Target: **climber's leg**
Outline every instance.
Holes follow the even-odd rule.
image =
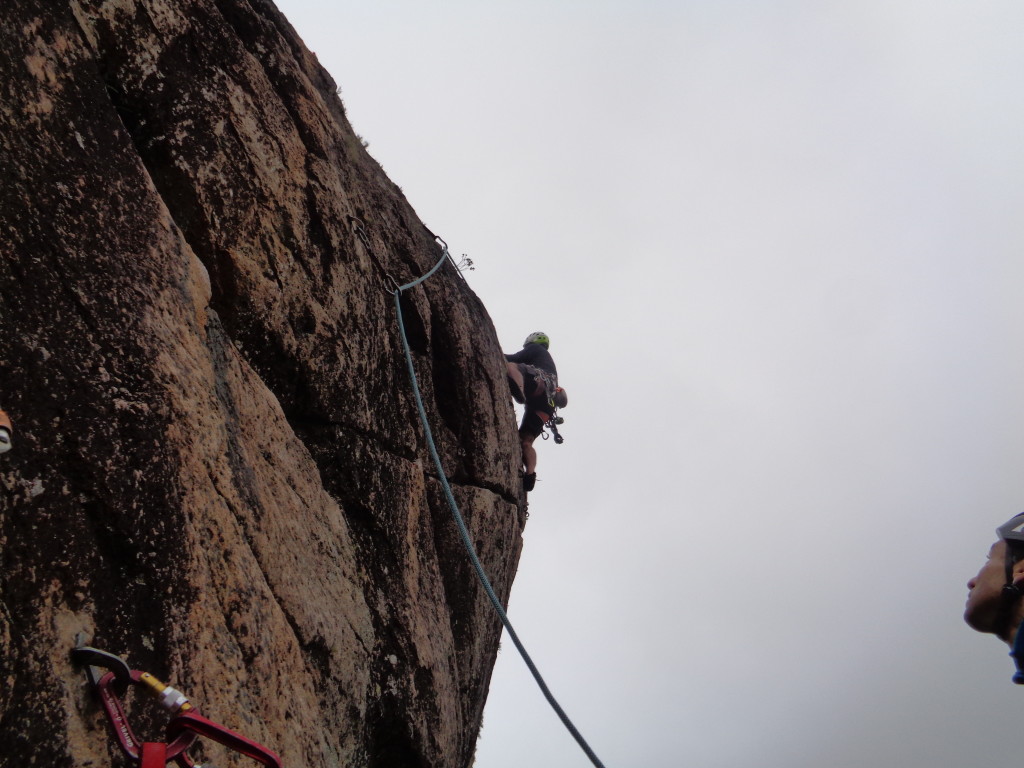
[[[519,403],[525,403],[525,387],[523,374],[518,364],[507,362],[507,371],[509,384],[514,400]]]

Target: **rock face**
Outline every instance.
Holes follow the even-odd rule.
[[[185,691],[202,713],[278,751],[286,766],[470,766],[501,629],[462,549],[424,443],[405,367],[390,290],[427,272],[442,253],[434,238],[353,134],[333,83],[269,0],[3,0],[0,64],[0,402],[15,422],[14,448],[0,459],[0,764],[95,767],[124,764],[69,652],[78,635]],[[506,601],[520,552],[524,501],[518,488],[519,451],[500,349],[485,309],[450,263],[403,297],[403,311],[435,440],[483,564]],[[137,696],[130,696],[129,717],[143,738],[159,738],[167,715]],[[253,762],[202,740],[192,754],[224,768]]]

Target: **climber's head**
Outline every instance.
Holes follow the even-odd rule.
[[[977,575],[968,582],[969,592],[963,619],[973,628],[979,631],[995,634],[1010,642],[1022,615],[1024,591],[1024,513],[1020,513],[997,529],[998,540],[992,545],[986,562]]]
[[[558,386],[555,391],[553,398],[555,407],[559,408],[563,408],[567,406],[567,395],[564,389]]]
[[[548,335],[542,332],[534,332],[529,335],[524,342],[524,347],[529,344],[534,343],[540,344],[548,350],[550,342]]]

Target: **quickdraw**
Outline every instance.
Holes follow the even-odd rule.
[[[557,427],[565,422],[561,416],[554,415],[544,423],[544,427],[551,431],[555,444],[562,444],[565,440],[560,434]],[[547,440],[549,435],[545,432],[541,432],[542,439]]]
[[[168,739],[176,738],[202,736],[225,746],[234,751],[251,758],[270,768],[281,768],[280,758],[276,754],[257,743],[223,726],[213,722],[195,712],[191,711],[183,713],[172,719],[167,728]]]
[[[381,274],[384,292],[390,296],[399,287],[399,283],[387,270],[383,264],[378,258],[370,244],[369,237],[360,220],[349,214],[348,219],[350,225],[362,244],[365,251],[379,270]]]
[[[565,422],[562,417],[556,415],[550,419],[545,425],[547,428],[551,430],[555,444],[561,444],[564,442],[564,438],[559,433],[557,426]]]
[[[213,740],[270,768],[281,768],[280,757],[261,745],[229,729],[202,716],[181,692],[162,682],[149,673],[131,669],[119,656],[88,646],[80,645],[71,651],[73,662],[85,666],[86,674],[98,697],[114,738],[130,761],[142,768],[162,768],[172,760],[182,768],[199,768],[187,753],[199,736]],[[121,698],[132,685],[142,687],[174,715],[166,725],[166,742],[144,742],[136,735],[127,718]],[[108,670],[100,676],[96,669]]]

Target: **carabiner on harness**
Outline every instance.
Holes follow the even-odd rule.
[[[564,438],[559,433],[557,426],[563,423],[564,419],[556,415],[544,424],[546,427],[551,430],[555,444],[561,444],[564,442]]]

